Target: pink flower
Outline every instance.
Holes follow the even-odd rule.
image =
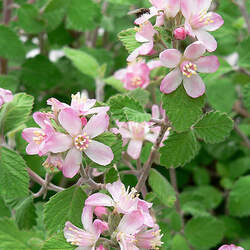
[[[108,213],[107,208],[103,206],[97,206],[96,208],[95,206],[94,212],[97,217],[100,218],[104,215],[107,215]]]
[[[206,31],[214,31],[221,27],[224,22],[222,18],[219,14],[212,12],[207,12],[211,4],[212,0],[181,0],[181,9],[183,14],[185,18],[185,28],[191,37],[196,37],[199,41],[203,43],[206,48],[209,52],[215,51],[217,47],[217,43],[213,36]]]
[[[182,81],[185,89],[188,95],[193,98],[196,98],[204,94],[205,90],[205,86],[202,79],[196,72],[209,73],[216,72],[219,66],[219,62],[217,56],[211,56],[201,57],[205,52],[205,47],[202,43],[198,42],[194,42],[186,48],[183,56],[178,50],[174,49],[168,49],[160,53],[160,59],[162,63],[165,67],[174,69],[162,80],[160,88],[161,92],[168,94],[172,92],[178,88]]]
[[[129,56],[127,59],[128,62],[132,62],[133,61],[140,55],[148,55],[152,53],[153,52],[154,40],[154,35],[157,33],[150,22],[146,22],[140,27],[138,32],[137,32],[135,37],[137,42],[143,43],[140,47],[136,48]]]
[[[47,100],[47,104],[52,106],[52,109],[56,114],[61,110],[65,108],[71,108],[76,111],[79,115],[80,116],[98,113],[105,112],[109,111],[109,107],[99,107],[93,108],[94,104],[95,106],[96,100],[94,99],[88,99],[85,94],[80,94],[80,92],[78,92],[78,93],[74,95],[72,93],[71,98],[71,105],[69,106],[68,104],[62,103],[55,98],[51,98]]]
[[[88,197],[84,205],[98,207],[96,206],[114,207],[117,212],[120,213],[126,214],[131,212],[137,210],[138,200],[136,196],[137,191],[136,191],[133,187],[129,193],[129,187],[126,191],[125,185],[118,181],[111,184],[107,184],[106,187],[110,194],[111,194],[112,198],[109,196],[105,194],[101,193],[96,193]]]
[[[97,219],[93,221],[93,208],[91,207],[86,206],[83,210],[82,217],[82,225],[83,223],[84,230],[81,229],[73,225],[71,222],[67,221],[65,224],[64,232],[64,236],[68,242],[72,243],[71,244],[81,247],[76,249],[80,249],[89,250],[94,250],[95,248],[96,243],[100,236],[103,231],[108,230],[108,226],[106,222]]]
[[[225,245],[221,246],[218,250],[244,250],[244,248],[235,246],[236,245],[233,244],[229,245]]]
[[[146,122],[139,123],[135,122],[126,122],[128,123],[122,122],[117,122],[119,129],[116,131],[121,134],[123,139],[124,145],[129,141],[128,145],[127,152],[130,157],[134,159],[138,159],[140,156],[141,151],[142,147],[144,141],[147,140],[154,143],[157,137],[156,133],[152,133],[150,128],[151,124],[152,123]]]
[[[26,149],[27,154],[28,154],[32,155],[37,154],[40,156],[47,154],[48,152],[57,153],[67,150],[67,149],[71,143],[67,135],[62,133],[56,132],[51,124],[49,119],[46,113],[36,112],[33,114],[33,118],[35,121],[41,128],[28,128],[24,129],[22,133],[22,137],[29,143]]]
[[[100,245],[100,246],[95,249],[97,250],[106,250],[103,245]]]
[[[185,40],[186,38],[187,33],[186,32],[184,28],[182,27],[180,27],[174,30],[174,37],[178,40]]]
[[[66,108],[61,110],[58,116],[58,119],[62,127],[68,132],[67,139],[71,141],[70,146],[66,149],[70,149],[67,154],[62,167],[63,173],[65,177],[71,178],[76,175],[79,170],[82,159],[82,154],[83,152],[93,161],[101,165],[108,165],[112,161],[114,156],[111,148],[99,142],[92,139],[101,134],[108,128],[109,122],[109,116],[105,113],[101,113],[97,115],[92,116],[85,126],[82,129],[82,122],[77,113],[77,112],[70,108]],[[61,140],[61,144],[65,143]]]
[[[124,83],[124,88],[128,90],[132,90],[138,88],[146,88],[150,82],[150,76],[149,78],[150,73],[150,69],[149,68],[145,62],[140,62],[136,63],[132,63],[125,69],[118,70],[115,74],[114,77],[120,80]]]
[[[49,169],[53,171],[56,168],[60,170],[62,169],[63,162],[63,158],[62,158],[61,154],[50,154],[50,152],[47,158],[43,164],[42,164],[44,167]]]
[[[9,90],[5,90],[7,89],[0,88],[0,108],[4,103],[11,102],[13,100],[13,96],[11,91]]]

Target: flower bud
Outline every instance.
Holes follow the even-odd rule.
[[[97,206],[94,210],[95,215],[99,218],[100,218],[104,215],[107,215],[107,209],[105,207],[101,206]]]
[[[184,27],[180,27],[176,29],[175,29],[174,33],[174,37],[178,40],[185,40],[186,36],[187,36],[187,32],[185,31]]]

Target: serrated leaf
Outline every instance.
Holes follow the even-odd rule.
[[[119,175],[118,171],[114,168],[110,168],[105,174],[105,183],[112,183],[118,180],[119,179]]]
[[[118,35],[118,37],[121,41],[125,47],[128,51],[130,53],[131,53],[137,48],[142,45],[140,44],[142,43],[137,42],[135,38],[136,32],[135,28],[129,28],[129,29],[121,31]]]
[[[16,94],[11,102],[5,104],[0,114],[0,129],[6,133],[17,128],[21,125],[24,124],[28,117],[32,109],[34,98],[31,96],[24,93],[19,93],[17,94]]]
[[[125,121],[123,122],[130,121],[141,122],[150,120],[151,116],[145,112],[143,108],[139,102],[133,98],[126,95],[118,95],[111,97],[109,100],[110,110],[114,119],[118,119],[120,121]]]
[[[31,229],[36,223],[36,214],[32,196],[30,196],[22,201],[22,202],[16,209],[16,213],[15,215],[17,224],[20,229]]]
[[[215,246],[222,240],[223,236],[224,228],[223,223],[214,217],[210,216],[206,216],[208,217],[203,217],[193,218],[189,220],[185,227],[185,235],[186,237],[193,247],[198,248],[196,249],[210,248]]]
[[[4,39],[0,39],[0,56],[5,58],[15,60],[22,61],[25,57],[25,51],[24,46],[14,31],[13,31],[8,27],[3,26],[5,25],[0,25],[0,37],[2,37]]]
[[[250,199],[246,198],[249,197],[250,183],[250,175],[242,177],[233,185],[233,187],[229,195],[228,205],[229,211],[231,215],[241,217],[250,215]]]
[[[122,93],[127,92],[127,90],[123,87],[123,83],[119,80],[113,77],[109,77],[109,78],[104,79],[104,82],[108,85],[112,86],[114,88],[118,91]]]
[[[67,242],[63,234],[63,232],[60,232],[47,239],[45,242],[42,248],[42,250],[50,250],[54,249],[61,250],[66,250],[75,249],[75,246],[74,246]]]
[[[63,191],[58,193],[50,198],[49,202],[46,203],[45,208],[45,216],[44,220],[46,228],[50,234],[57,232],[64,227],[66,221],[70,221],[72,223],[77,226],[81,226],[81,217],[82,211],[84,204],[84,200],[86,199],[86,195],[83,191],[81,187],[77,186],[73,186]]]
[[[15,76],[9,75],[1,75],[0,78],[0,88],[8,89],[9,90],[13,92],[15,92],[19,83],[17,78]]]
[[[26,170],[26,166],[25,162],[21,156],[14,151],[11,150],[4,147],[0,147],[0,184],[1,188],[0,191],[4,199],[7,199],[22,198],[28,195],[29,182],[29,178],[28,174]]]
[[[149,100],[150,94],[147,90],[139,88],[136,89],[128,92],[128,96],[130,96],[134,98],[138,101],[139,101],[142,106],[146,105],[147,104]]]
[[[202,108],[204,105],[204,99],[205,101],[204,95],[200,97],[196,98],[192,98],[187,95],[185,90],[183,86],[181,85],[178,89],[171,93],[166,95],[164,94],[162,97],[163,107],[166,111],[166,113],[174,128],[177,132],[182,132],[188,130],[200,117],[202,113]]]
[[[10,210],[6,205],[4,201],[0,195],[0,217],[10,217],[11,215]]]
[[[74,66],[84,74],[85,74],[94,78],[94,79],[97,78],[99,74],[98,73],[99,65],[95,58],[88,54],[82,51],[68,48],[65,48],[64,51],[66,56],[73,62]]]
[[[185,165],[187,163],[193,159],[199,151],[200,147],[200,146],[195,137],[192,131],[188,131],[188,132],[179,133],[174,132],[168,136],[164,143],[166,145],[160,148],[161,157],[160,155],[160,161],[161,165],[168,167],[176,167]]]
[[[154,169],[152,169],[150,170],[149,179],[149,184],[154,192],[163,204],[169,207],[173,207],[175,203],[176,199],[176,195],[175,191],[171,185],[166,178],[159,173],[159,172]]]
[[[225,140],[225,138],[229,136],[231,131],[233,128],[233,120],[228,116],[224,113],[221,113],[217,111],[213,112],[210,112],[203,116],[194,126],[194,131],[197,136],[202,139],[207,143],[217,143],[221,142]]]

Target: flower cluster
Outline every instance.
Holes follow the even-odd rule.
[[[13,100],[13,96],[11,91],[6,89],[0,88],[0,109],[1,107],[4,103],[11,102]]]
[[[119,72],[119,77],[124,83],[126,89],[133,89],[137,87],[146,88],[149,83],[148,74],[148,69],[143,69],[134,62],[138,56],[153,55],[157,55],[154,45],[159,39],[160,35],[155,27],[163,26],[168,31],[172,31],[173,48],[168,48],[165,43],[165,50],[160,53],[159,58],[162,65],[173,70],[162,80],[160,89],[163,93],[168,94],[176,90],[179,85],[183,82],[184,87],[188,95],[194,99],[204,94],[205,90],[205,86],[201,78],[196,72],[209,73],[213,73],[219,68],[219,62],[216,56],[202,56],[206,51],[211,52],[215,51],[217,47],[217,42],[209,32],[217,30],[222,26],[224,22],[222,18],[219,14],[209,11],[212,0],[150,0],[152,7],[146,12],[135,20],[135,24],[140,26],[135,28],[136,30],[135,40],[142,44],[130,54],[127,59],[128,62],[133,62],[133,64],[128,66],[127,73],[124,70]],[[185,40],[187,36],[197,40],[187,47],[183,54],[178,49],[176,41],[181,40]],[[178,22],[175,27],[169,28],[168,24],[174,17]],[[148,21],[156,15],[156,22],[154,26]],[[157,33],[157,39],[154,38]]]
[[[45,113],[39,112],[35,112],[33,115],[34,120],[41,128],[28,128],[24,129],[22,135],[25,140],[29,143],[26,149],[27,153],[32,155],[37,154],[40,156],[47,155],[48,157],[44,164],[47,167],[51,168],[56,167],[62,171],[65,177],[71,178],[76,175],[80,168],[83,155],[85,155],[93,161],[101,165],[109,165],[113,159],[113,153],[110,147],[95,140],[96,137],[106,131],[109,125],[109,116],[107,115],[108,107],[94,107],[96,100],[92,99],[88,99],[84,96],[77,93],[76,95],[72,95],[72,100],[70,106],[57,100],[54,98],[48,99],[48,104],[52,106],[52,112]],[[92,115],[90,119],[88,115]]]
[[[109,249],[114,246],[116,250],[119,245],[121,250],[130,249],[157,249],[162,245],[159,227],[150,213],[150,209],[153,205],[139,198],[138,198],[136,190],[132,188],[131,190],[125,188],[125,186],[119,181],[109,184],[105,187],[112,197],[103,193],[95,193],[86,199],[82,215],[82,222],[84,230],[76,227],[70,222],[66,222],[64,230],[64,235],[67,241],[74,245],[81,247],[86,247],[83,249]],[[93,214],[94,214],[98,217],[93,222]]]

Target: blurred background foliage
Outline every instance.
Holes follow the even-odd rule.
[[[153,165],[164,177],[161,183],[155,184],[154,174],[150,175],[149,185],[155,193],[149,193],[147,199],[155,203],[155,211],[164,236],[164,245],[162,249],[182,250],[191,249],[200,250],[217,249],[220,244],[228,242],[242,245],[246,250],[250,250],[250,147],[249,143],[250,127],[250,49],[249,28],[246,17],[250,11],[250,1],[245,1],[245,8],[238,5],[236,0],[222,0],[213,2],[213,7],[224,19],[225,25],[214,34],[218,42],[218,48],[215,54],[220,58],[221,66],[215,74],[203,75],[207,86],[206,99],[206,110],[213,108],[229,114],[235,121],[235,129],[227,140],[222,143],[211,145],[203,144],[197,157],[185,166],[177,169],[177,180],[179,185],[181,208],[185,216],[186,224],[184,232],[179,215],[164,198],[165,192],[161,189],[165,184],[164,179],[169,178],[168,173],[164,167]],[[134,17],[126,14],[132,9],[149,6],[148,0],[92,0],[6,0],[8,7],[1,0],[0,7],[2,24],[0,26],[0,57],[1,64],[0,87],[12,90],[14,93],[25,92],[35,97],[34,111],[46,108],[46,100],[52,96],[64,102],[70,103],[71,93],[86,90],[92,99],[95,95],[95,82],[93,74],[102,74],[107,79],[117,70],[126,66],[126,60],[128,53],[117,36],[120,31],[133,26]],[[20,241],[27,242],[20,249],[39,249],[46,235],[42,218],[42,202],[36,202],[34,207],[27,201],[24,205],[33,211],[28,215],[19,212],[16,217],[18,228],[13,224],[0,224],[0,240],[7,237],[4,230],[8,226]],[[44,159],[37,156],[26,156],[25,151],[25,144],[19,133],[15,133],[16,147],[24,158],[28,166],[41,176],[45,176],[45,171],[41,165]],[[105,92],[105,100],[119,92],[112,81],[106,81]],[[7,204],[0,198],[0,217],[11,217],[9,208],[14,206],[11,202]],[[59,173],[55,177],[56,184],[68,186],[76,180],[67,180]],[[122,175],[123,181],[130,186],[136,184],[136,177],[129,175]],[[141,159],[143,163],[150,147],[146,142]],[[24,238],[20,229],[32,229],[32,237],[26,234]],[[34,183],[33,191],[38,191],[40,187]],[[26,125],[31,126],[34,122],[30,119]],[[22,221],[29,221],[25,225]],[[13,139],[10,133],[9,140]]]

